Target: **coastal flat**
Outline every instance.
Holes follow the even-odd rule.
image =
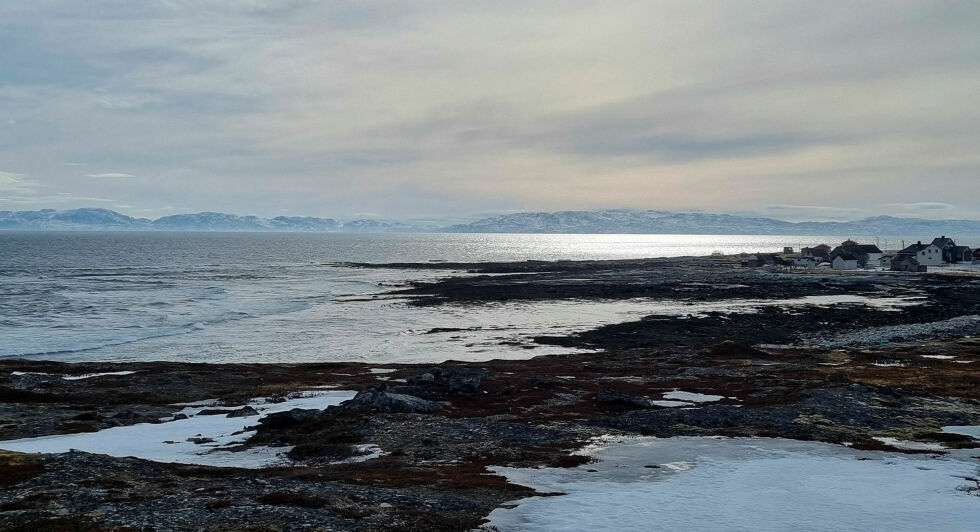
[[[977,438],[943,429],[980,425],[980,333],[980,285],[974,277],[873,272],[848,275],[751,270],[708,259],[673,259],[669,261],[445,265],[448,276],[390,290],[407,304],[456,306],[463,310],[506,300],[592,300],[642,297],[691,306],[691,312],[672,312],[562,336],[541,336],[527,342],[567,347],[568,354],[506,360],[428,364],[318,363],[314,364],[61,363],[36,360],[0,360],[0,439],[23,450],[56,437],[64,452],[34,455],[4,453],[0,466],[9,480],[0,492],[0,526],[6,529],[56,528],[90,530],[157,528],[241,529],[243,521],[256,530],[374,529],[468,530],[481,525],[491,512],[519,498],[554,495],[507,479],[498,468],[556,467],[589,470],[591,457],[580,452],[601,436],[776,438],[825,442],[859,451],[938,456],[980,446]],[[279,460],[273,468],[217,467],[75,451],[71,434],[94,434],[120,427],[167,424],[183,411],[198,419],[243,415],[241,440],[220,449],[200,435],[200,454],[272,452]],[[359,398],[324,410],[299,408],[263,416],[266,406],[347,390]],[[429,334],[453,335],[450,327]],[[452,275],[463,268],[477,274]]]

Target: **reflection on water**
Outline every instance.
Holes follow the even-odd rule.
[[[0,233],[0,357],[25,356],[62,360],[298,361],[355,360],[381,361],[512,358],[567,351],[562,348],[526,345],[529,336],[577,331],[654,313],[678,314],[751,309],[760,302],[741,301],[688,305],[641,300],[618,302],[549,302],[461,307],[412,308],[395,301],[372,301],[388,284],[447,275],[438,271],[363,270],[331,266],[343,261],[475,261],[633,258],[780,249],[784,246],[841,240],[829,237],[680,235],[354,235],[330,234]],[[423,334],[437,328],[463,329],[452,333]]]

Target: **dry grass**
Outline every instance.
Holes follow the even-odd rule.
[[[43,466],[39,463],[37,459],[31,455],[0,451],[0,487],[7,487],[15,485],[40,475],[44,470]]]

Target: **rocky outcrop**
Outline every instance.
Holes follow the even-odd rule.
[[[296,408],[286,411],[269,414],[259,419],[258,422],[260,429],[281,429],[291,427],[314,419],[321,411],[316,409],[302,409]]]
[[[442,409],[442,405],[437,402],[431,401],[410,395],[390,392],[378,389],[372,389],[359,392],[353,399],[341,403],[338,408],[342,410],[349,410],[368,409],[386,413],[433,413]]]

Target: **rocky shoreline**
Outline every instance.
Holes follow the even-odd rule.
[[[980,327],[980,283],[975,277],[874,273],[847,275],[782,273],[739,269],[728,259],[691,259],[544,263],[389,265],[383,267],[465,270],[471,274],[392,288],[389,295],[417,305],[477,305],[516,301],[652,298],[681,302],[744,300],[776,302],[734,312],[712,311],[678,315],[655,315],[563,337],[538,337],[535,341],[596,351],[528,359],[430,364],[301,364],[63,363],[23,360],[0,360],[0,441],[93,431],[172,419],[188,403],[206,401],[212,416],[243,415],[255,433],[234,449],[282,448],[283,466],[251,469],[163,463],[83,452],[28,455],[0,451],[0,528],[9,530],[468,530],[481,526],[490,510],[535,492],[492,473],[488,466],[578,467],[589,460],[573,452],[594,437],[608,434],[658,436],[771,436],[898,452],[942,452],[934,449],[980,447],[972,437],[942,432],[945,425],[980,425]],[[250,398],[285,401],[297,392],[327,389],[359,392],[353,399],[325,409],[295,409],[263,416],[244,410]],[[793,298],[844,295],[916,301],[895,309],[857,303],[789,304]],[[357,461],[366,444],[381,448],[381,456]],[[850,344],[826,345],[817,340],[849,334]],[[895,443],[906,441],[936,444],[925,451]],[[926,326],[952,322],[947,329]]]

